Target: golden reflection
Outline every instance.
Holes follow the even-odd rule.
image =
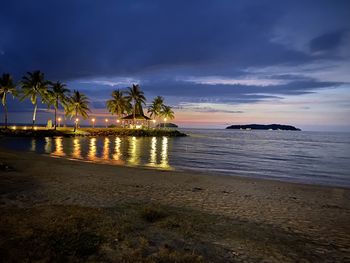
[[[139,141],[136,137],[132,137],[130,138],[129,139],[129,156],[128,163],[131,165],[138,165],[140,162],[139,154],[140,156],[139,149]]]
[[[152,137],[151,143],[150,156],[149,163],[150,161],[149,165],[152,166],[156,166],[157,160],[157,154],[156,150],[157,146],[157,141],[156,137]]]
[[[51,143],[52,139],[49,137],[45,137],[45,145],[44,149],[45,147],[45,152],[49,154],[51,153]]]
[[[106,136],[104,140],[103,153],[103,159],[105,160],[109,160],[109,149],[110,139],[107,137]]]
[[[163,168],[170,168],[170,166],[168,160],[168,139],[167,137],[163,137],[162,141],[162,145],[161,160],[160,167]]]
[[[33,138],[31,141],[31,151],[35,151],[36,149],[36,139]]]
[[[80,143],[78,138],[75,138],[73,141],[73,152],[72,154],[73,158],[77,158],[77,159],[81,158],[81,150]]]
[[[62,137],[57,137],[54,139],[55,145],[55,151],[51,153],[56,156],[63,156],[66,154],[63,151],[63,146],[62,141],[63,141]]]
[[[96,138],[90,138],[89,147],[89,151],[88,156],[89,160],[96,160],[97,156],[96,158]]]
[[[120,160],[122,155],[121,150],[121,139],[118,137],[116,137],[115,142],[115,152],[113,156],[113,159],[118,161],[119,160]]]

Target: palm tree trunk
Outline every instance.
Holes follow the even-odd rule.
[[[133,124],[135,127],[135,121],[136,107],[136,101],[134,104],[133,117]]]
[[[76,111],[75,115],[75,119],[74,122],[75,120],[74,132],[76,132],[78,124],[77,120],[76,122],[77,116],[77,111]]]
[[[8,125],[7,112],[7,106],[5,101],[4,108],[5,122],[5,128],[6,130]]]
[[[35,105],[33,115],[32,125],[32,129],[34,129],[36,117],[37,107],[37,103],[35,103]]]
[[[55,106],[54,111],[55,111],[54,116],[55,120],[54,124],[54,128],[56,131],[57,123],[57,109]]]

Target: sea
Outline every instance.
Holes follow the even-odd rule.
[[[173,138],[163,137],[82,137],[26,138],[6,137],[0,138],[0,147],[23,151],[29,151],[54,157],[73,159],[99,163],[104,163],[119,166],[145,167],[163,170],[189,170],[200,171],[213,175],[241,176],[311,184],[350,187],[350,133],[332,132],[284,131],[205,129],[181,129],[190,136]]]

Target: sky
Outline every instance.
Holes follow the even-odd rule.
[[[41,0],[25,1],[12,0],[2,2],[0,12],[0,73],[11,73],[18,82],[27,71],[42,70],[48,80],[65,82],[70,89],[85,93],[90,99],[91,115],[102,123],[105,118],[115,119],[105,110],[105,103],[113,90],[124,89],[134,83],[140,85],[150,103],[156,95],[164,96],[166,104],[173,106],[175,113],[175,122],[181,127],[224,128],[230,124],[269,123],[291,124],[305,130],[334,131],[350,131],[350,0],[302,0],[269,1],[265,0],[179,0],[175,1],[155,0],[96,1],[92,0]],[[9,98],[9,122],[30,122],[34,106],[28,101],[20,102]],[[38,122],[45,123],[53,114],[45,105],[39,105]]]

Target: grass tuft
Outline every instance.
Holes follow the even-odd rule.
[[[141,217],[146,221],[152,223],[160,220],[166,217],[167,217],[167,213],[165,211],[158,207],[153,207],[147,206],[141,210]]]

